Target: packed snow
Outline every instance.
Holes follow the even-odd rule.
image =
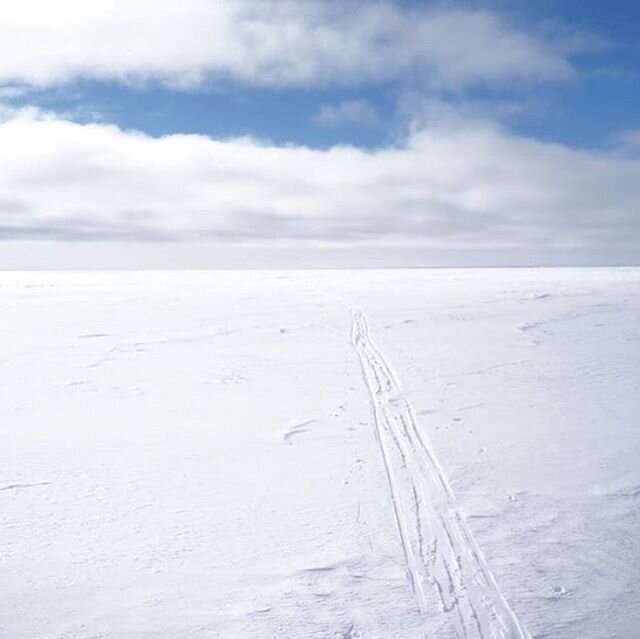
[[[481,269],[435,270],[0,273],[0,638],[5,639],[264,639],[272,637],[358,639],[637,639],[640,633],[640,269]]]

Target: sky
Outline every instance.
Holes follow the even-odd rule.
[[[471,0],[464,2],[401,0],[57,0],[6,0],[0,4],[0,268],[153,268],[579,265],[640,264],[640,6],[632,0]]]

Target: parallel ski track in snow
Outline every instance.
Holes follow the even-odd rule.
[[[427,617],[435,603],[446,616],[450,627],[445,635],[461,639],[530,639],[530,635],[521,625],[502,594],[458,507],[456,499],[428,441],[418,430],[413,411],[387,361],[371,339],[364,310],[352,308],[352,344],[359,357],[365,382],[369,392],[377,436],[388,480],[395,517],[405,556],[408,576],[420,610]],[[434,633],[427,632],[427,637],[436,637]]]

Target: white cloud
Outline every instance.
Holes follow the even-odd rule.
[[[162,238],[185,241],[212,239],[274,245],[283,242],[347,245],[368,244],[444,247],[593,247],[613,253],[620,247],[640,243],[640,161],[576,150],[514,136],[490,124],[443,117],[435,123],[415,128],[406,141],[395,148],[369,151],[344,146],[321,151],[302,147],[264,145],[248,138],[222,141],[194,135],[177,135],[155,138],[101,124],[78,124],[31,110],[8,114],[0,125],[0,237],[6,240],[19,238],[126,240]]]
[[[335,104],[323,104],[314,118],[315,123],[321,126],[334,127],[338,127],[346,125],[371,126],[377,126],[380,122],[379,116],[373,107],[365,100],[345,100]]]
[[[312,85],[380,81],[411,74],[440,87],[457,88],[472,84],[511,83],[515,81],[557,81],[571,76],[574,72],[566,53],[575,45],[568,36],[563,44],[515,27],[491,12],[456,9],[412,11],[389,2],[371,2],[312,0],[161,0],[7,0],[0,3],[0,84],[19,83],[45,87],[85,77],[136,82],[151,80],[186,88],[223,78],[259,85]]]

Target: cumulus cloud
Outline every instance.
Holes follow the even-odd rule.
[[[249,84],[272,86],[325,85],[331,83],[378,82],[412,73],[438,87],[457,88],[475,84],[499,84],[517,81],[556,81],[571,77],[574,71],[568,56],[573,48],[584,45],[567,36],[558,41],[517,28],[489,11],[457,9],[410,10],[390,2],[371,2],[311,0],[134,0],[23,0],[0,2],[0,84],[21,84],[43,87],[85,78],[134,82],[157,81],[176,87],[188,88],[227,78]]]
[[[379,116],[373,107],[365,100],[345,100],[335,104],[323,104],[314,118],[314,122],[320,126],[333,127],[338,127],[347,125],[368,126],[377,126],[380,122]]]
[[[0,239],[217,240],[271,244],[290,241],[319,245],[393,244],[441,247],[616,247],[640,242],[640,161],[524,139],[486,122],[447,118],[415,127],[401,145],[372,152],[343,145],[325,150],[263,144],[249,138],[218,140],[196,135],[174,135],[158,138],[102,124],[79,124],[32,110],[8,114],[0,124]]]

